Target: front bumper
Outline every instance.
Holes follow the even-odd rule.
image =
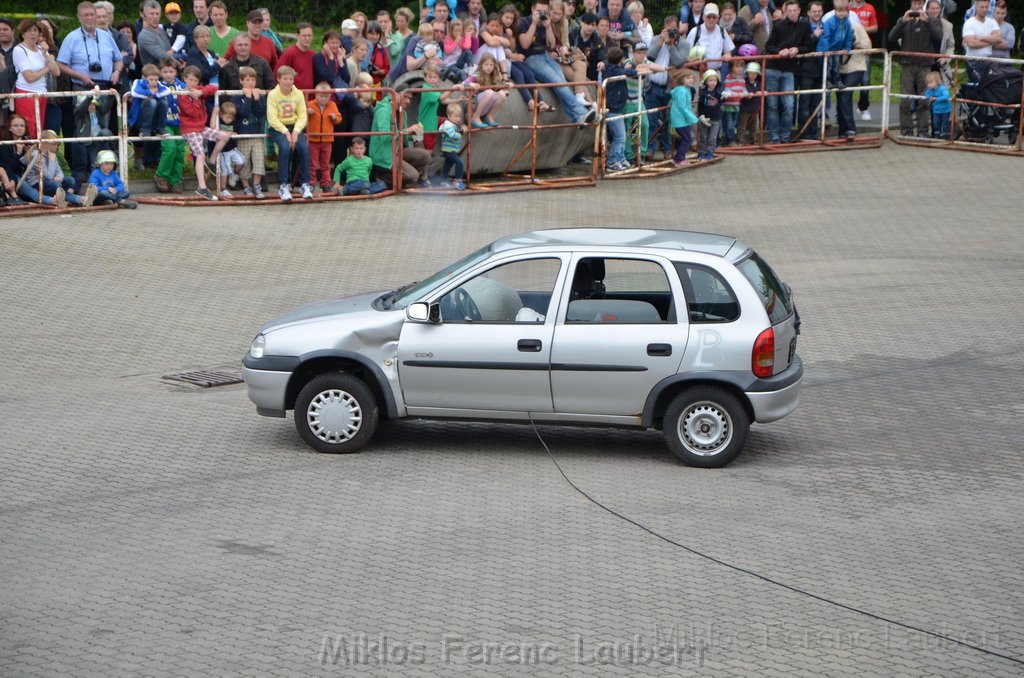
[[[759,423],[767,423],[781,419],[795,410],[799,402],[799,392],[802,381],[803,371],[803,364],[799,356],[795,356],[790,366],[783,372],[768,379],[758,380],[758,390],[744,392],[754,411],[754,420]],[[779,388],[772,388],[773,384],[777,384]]]
[[[282,417],[286,416],[285,400],[288,384],[292,375],[292,371],[273,371],[253,369],[248,367],[243,367],[243,377],[247,387],[247,393],[250,400],[256,405],[258,414],[273,417]]]

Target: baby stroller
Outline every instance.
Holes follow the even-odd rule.
[[[958,101],[956,138],[991,143],[1002,133],[1006,133],[1010,145],[1016,144],[1021,114],[1022,72],[1008,65],[996,63],[985,63],[974,69],[968,69],[968,81],[961,86],[958,96],[972,101]],[[1007,105],[1018,104],[1016,109],[992,106],[973,101]]]

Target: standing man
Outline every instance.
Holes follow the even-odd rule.
[[[687,39],[691,46],[702,45],[705,49],[706,68],[721,70],[722,62],[715,60],[720,57],[730,58],[735,47],[733,41],[722,27],[718,25],[719,15],[718,5],[709,2],[704,8],[702,21],[689,32]],[[720,82],[724,80],[724,75],[720,75]]]
[[[821,93],[802,91],[798,99],[797,126],[798,130],[806,128],[802,138],[807,139],[817,139],[818,135],[820,114],[819,104],[823,101]],[[820,89],[823,85],[823,59],[819,57],[810,57],[802,59],[799,77],[799,90],[805,90]],[[808,6],[808,20],[815,46],[815,51],[827,51],[822,49],[820,39],[824,35],[823,8],[821,0],[811,0]]]
[[[222,65],[219,77],[219,89],[226,90],[237,90],[242,89],[239,73],[239,69],[244,66],[249,66],[256,71],[257,88],[266,91],[273,89],[276,85],[276,79],[273,71],[266,60],[251,53],[251,37],[246,33],[239,33],[232,42],[231,47],[235,54],[229,59],[221,59]]]
[[[162,58],[172,56],[171,42],[161,25],[160,21],[162,13],[158,0],[143,0],[141,14],[143,22],[137,41],[140,61],[143,66],[150,64],[158,66]]]
[[[989,7],[989,0],[976,0],[975,7],[975,14],[964,22],[962,37],[966,55],[970,57],[991,57],[994,46],[998,44],[1003,40],[1001,30],[995,20],[988,15]],[[987,62],[981,61],[967,61],[968,67],[973,73],[975,79],[987,69]]]
[[[687,63],[691,46],[679,32],[679,18],[674,13],[665,17],[662,32],[654,37],[648,51],[648,59],[660,67],[647,78],[648,88],[644,95],[644,105],[648,110],[648,119],[650,132],[647,154],[652,160],[670,158],[672,152],[668,110],[654,110],[666,107],[670,104],[668,69],[681,68]],[[655,152],[662,154],[655,159]]]
[[[623,8],[623,0],[608,0],[606,10],[602,12],[600,16],[607,16],[610,24],[608,46],[619,46],[628,51],[638,38],[634,35],[635,27],[631,17]]]
[[[864,0],[850,0],[849,5],[850,14],[856,16],[858,21],[864,28],[872,42],[879,29],[876,11],[872,5]],[[861,120],[871,121],[870,104],[870,90],[860,90],[857,107],[860,112]],[[863,84],[869,86],[871,69],[870,57],[865,55],[866,68],[867,75]]]
[[[768,54],[777,55],[781,58],[768,61],[765,71],[765,86],[767,92],[794,92],[796,84],[796,75],[800,67],[797,55],[812,52],[815,46],[809,23],[800,16],[801,9],[798,0],[786,0],[783,9],[784,18],[774,22],[771,34],[767,41],[765,49]],[[789,143],[794,119],[795,97],[793,93],[767,97],[765,126],[771,144]]]
[[[312,90],[316,86],[313,62],[314,53],[311,48],[313,37],[313,29],[310,23],[302,22],[296,25],[297,35],[297,42],[285,49],[278,63],[278,68],[286,65],[295,70],[294,86],[301,90]]]
[[[931,17],[924,10],[924,0],[911,0],[910,8],[900,18],[889,34],[889,41],[899,45],[899,51],[936,54],[942,38],[942,27],[938,17]],[[930,116],[930,106],[928,100],[903,98],[900,103],[900,135],[929,138]],[[935,62],[935,58],[900,56],[901,69],[900,94],[921,96],[927,88],[925,77]]]
[[[92,2],[84,1],[77,5],[77,17],[81,27],[71,31],[66,35],[58,53],[57,62],[62,73],[70,78],[72,91],[90,90],[95,87],[106,89],[117,86],[121,78],[123,63],[120,50],[109,32],[97,28],[95,7]],[[84,182],[88,181],[90,160],[88,156],[87,145],[83,143],[70,143],[65,145],[68,162],[75,179]],[[62,109],[62,127],[67,131],[65,123],[69,122],[73,130],[75,97],[68,97]]]
[[[15,39],[15,27],[12,19],[5,17],[0,17],[0,93],[13,93],[17,75],[14,71],[12,55],[14,48],[17,43]],[[5,126],[10,112],[11,100],[4,100],[0,105],[0,126]]]
[[[277,51],[272,39],[263,35],[264,16],[260,10],[254,9],[247,14],[247,32],[251,42],[251,54],[262,58],[268,62],[272,69],[276,71],[278,58]],[[225,54],[225,58],[229,59],[234,57],[233,42]]]
[[[746,22],[751,32],[751,39],[760,53],[764,53],[767,41],[770,36],[775,19],[771,7],[770,0],[756,0],[757,8],[753,11],[746,2],[738,13],[738,17]]]
[[[224,56],[231,45],[232,39],[241,32],[227,24],[228,14],[226,6],[222,0],[215,0],[209,4],[209,14],[213,24],[209,49],[219,55]]]
[[[1004,58],[1008,59],[1016,41],[1015,29],[1011,24],[1006,21],[1007,9],[1005,2],[997,3],[992,15],[1001,30],[1002,41],[993,45],[992,56],[999,58]]]
[[[191,48],[194,44],[192,33],[195,27],[199,25],[203,25],[212,28],[214,23],[210,17],[207,0],[193,0],[193,11],[195,19],[186,25],[187,42],[186,49]]]

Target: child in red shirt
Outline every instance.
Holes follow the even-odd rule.
[[[205,178],[205,141],[212,141],[216,142],[210,156],[210,164],[215,168],[220,153],[230,137],[231,133],[214,129],[207,125],[207,110],[204,100],[218,91],[215,85],[200,86],[201,72],[197,66],[187,66],[183,72],[183,78],[186,88],[178,97],[180,130],[191,150],[195,161],[195,169],[198,185],[196,194],[207,200],[216,201],[217,197],[208,189]]]

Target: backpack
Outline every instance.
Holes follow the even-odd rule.
[[[693,44],[696,45],[699,41],[704,24],[702,21],[696,28]],[[720,25],[717,26],[724,43],[726,38],[726,34],[723,27]]]

